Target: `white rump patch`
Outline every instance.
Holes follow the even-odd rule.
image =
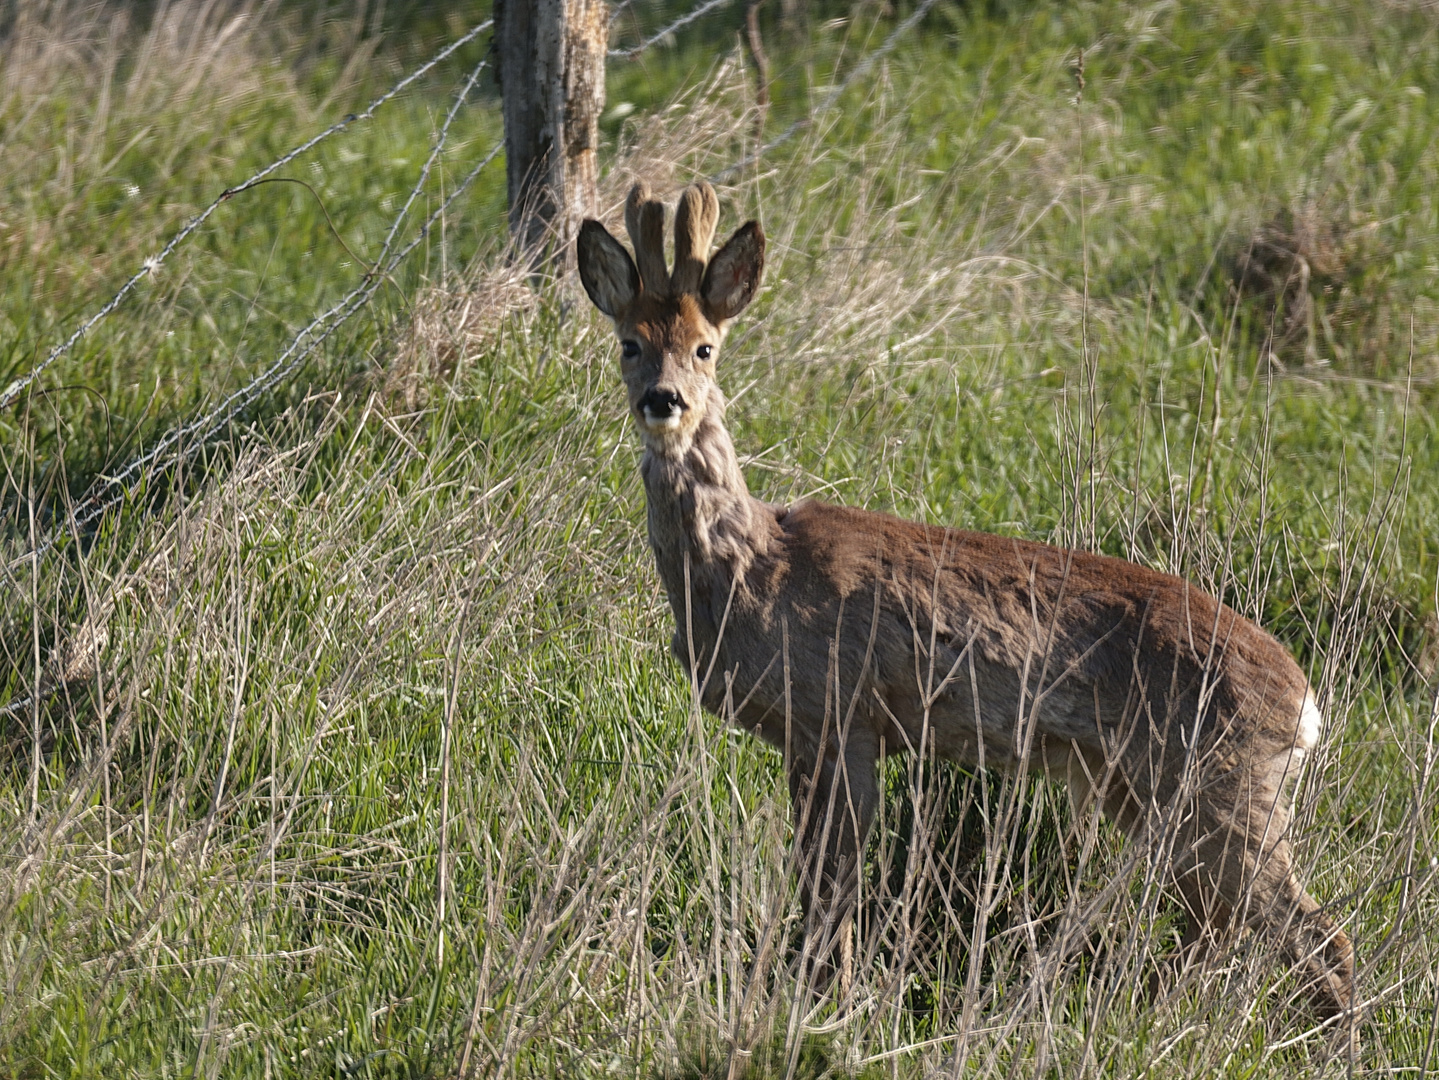
[[[1300,711],[1292,749],[1278,755],[1275,765],[1281,770],[1285,783],[1295,779],[1309,753],[1318,743],[1323,720],[1311,690],[1306,692]]]
[[[1307,691],[1301,708],[1295,742],[1297,748],[1307,751],[1311,750],[1318,744],[1323,719],[1311,690]]]

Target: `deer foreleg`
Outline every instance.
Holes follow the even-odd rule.
[[[853,732],[840,745],[834,740],[816,757],[797,757],[790,762],[789,782],[795,815],[795,864],[805,919],[805,951],[815,984],[822,986],[838,975],[847,988],[852,972],[853,916],[858,893],[866,838],[878,808],[877,740],[866,732]]]

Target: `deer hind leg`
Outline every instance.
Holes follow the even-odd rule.
[[[852,974],[853,922],[866,839],[878,808],[877,741],[868,731],[854,731],[841,747],[831,742],[819,755],[796,755],[789,765],[789,783],[795,816],[795,861],[805,919],[805,940],[814,984],[821,987],[839,976],[846,991]]]
[[[1177,868],[1174,877],[1186,924],[1177,949],[1166,960],[1164,973],[1178,986],[1186,972],[1203,971],[1213,966],[1220,958],[1237,933],[1234,908],[1225,898],[1226,893],[1202,878],[1200,870],[1187,866],[1183,871]],[[1162,978],[1151,981],[1152,989],[1162,984]]]
[[[1303,889],[1295,875],[1291,848],[1283,836],[1289,824],[1289,803],[1281,794],[1283,777],[1268,786],[1256,784],[1253,773],[1240,784],[1222,786],[1249,788],[1244,797],[1202,807],[1194,814],[1195,834],[1187,851],[1175,853],[1176,877],[1193,925],[1225,933],[1243,924],[1280,945],[1317,1014],[1324,1020],[1347,1015],[1353,1025],[1354,955],[1348,936]]]
[[[1354,952],[1347,935],[1301,886],[1294,873],[1288,844],[1282,841],[1270,851],[1258,877],[1265,887],[1254,889],[1247,921],[1257,929],[1269,934],[1283,946],[1303,988],[1320,1018],[1349,1017],[1349,1027],[1353,1025],[1354,987]]]
[[[1096,806],[1136,844],[1149,845],[1162,842],[1150,801],[1133,787],[1123,771],[1106,767],[1102,759],[1086,762],[1076,758],[1069,775],[1069,792],[1076,819],[1082,823]],[[1185,930],[1177,950],[1162,959],[1157,970],[1152,971],[1147,981],[1147,996],[1150,1001],[1158,1000],[1177,983],[1186,969],[1203,966],[1213,959],[1227,934],[1232,918],[1231,909],[1214,895],[1206,896],[1203,890],[1185,889],[1185,881],[1180,879],[1180,891],[1187,917]]]
[[[1077,810],[1097,797],[1106,815],[1138,843],[1160,843],[1168,849],[1172,875],[1188,918],[1178,952],[1167,966],[1175,970],[1211,963],[1241,926],[1254,929],[1280,944],[1317,1013],[1324,1019],[1348,1015],[1351,1046],[1359,1045],[1353,1034],[1354,954],[1348,936],[1301,887],[1294,873],[1291,849],[1283,837],[1289,826],[1291,804],[1286,791],[1296,760],[1287,752],[1273,760],[1218,776],[1200,776],[1200,792],[1190,796],[1187,813],[1170,816],[1158,811],[1148,793],[1154,773],[1141,767],[1108,771],[1100,784],[1098,764],[1090,761],[1083,777],[1069,776]],[[1150,994],[1157,997],[1165,979],[1151,979]],[[1172,804],[1176,793],[1162,782]]]

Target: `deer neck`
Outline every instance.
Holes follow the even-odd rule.
[[[718,388],[712,386],[704,416],[690,439],[663,443],[649,441],[640,466],[647,493],[649,534],[661,577],[682,630],[686,627],[686,610],[694,611],[697,629],[720,616],[734,590],[741,586],[755,559],[767,552],[776,521],[766,505],[750,496],[729,434],[724,425],[725,402]]]

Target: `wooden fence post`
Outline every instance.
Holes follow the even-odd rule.
[[[603,107],[609,16],[606,0],[495,0],[495,40],[505,131],[510,231],[519,251],[537,267],[557,257],[566,265],[573,260],[572,241],[582,219],[596,214],[598,120]]]

